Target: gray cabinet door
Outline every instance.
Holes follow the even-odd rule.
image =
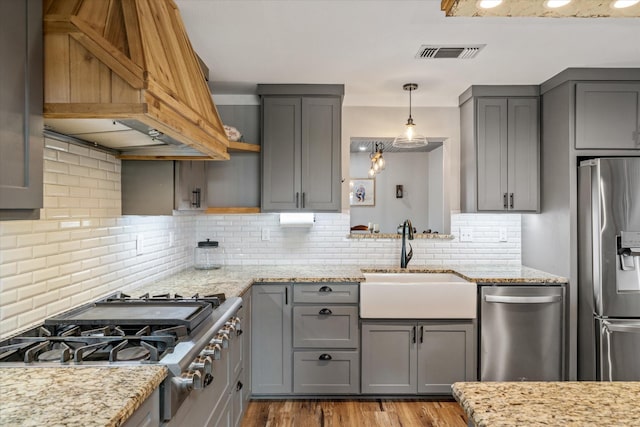
[[[393,324],[362,323],[361,392],[365,394],[415,394],[417,390],[417,348],[416,340],[417,328],[415,323]]]
[[[252,386],[254,394],[279,394],[290,393],[292,388],[292,332],[290,290],[290,285],[269,284],[265,285],[254,285],[252,291],[252,347],[254,351],[252,359]]]
[[[2,78],[0,82],[0,219],[38,219],[43,200],[43,126],[42,111],[43,105],[42,58],[42,2],[38,0],[0,2],[0,17],[3,34],[0,40],[0,74]]]
[[[497,211],[506,209],[505,200],[507,189],[508,134],[507,129],[508,114],[506,98],[479,98],[477,103],[477,211]]]
[[[418,325],[418,393],[450,394],[452,383],[459,381],[475,381],[474,366],[473,324],[433,324],[425,323]]]
[[[121,183],[122,215],[172,215],[174,204],[174,161],[167,161],[121,160]]]
[[[356,394],[359,390],[359,353],[355,351],[338,351],[325,350],[321,351],[294,351],[294,392],[302,394]]]
[[[301,154],[302,158],[301,173],[301,209],[307,211],[336,211],[340,209],[341,143],[341,104],[339,98],[315,97],[303,97],[302,102],[302,139]]]
[[[608,82],[606,83],[576,83],[575,144],[576,149],[640,149],[640,82]]]
[[[538,211],[539,201],[539,129],[538,98],[508,98],[508,124],[507,137],[508,143],[507,154],[508,172],[507,176],[508,210],[524,212],[524,211]]]
[[[261,202],[263,211],[287,211],[299,209],[301,205],[301,116],[302,100],[298,97],[264,97],[263,102],[262,165],[263,163],[262,198]]]
[[[538,98],[493,98],[489,97],[477,99],[477,211],[517,211],[522,212],[537,211],[539,204],[539,130]]]
[[[175,161],[175,199],[174,206],[176,210],[206,210],[207,206],[206,198],[207,194],[207,182],[206,161]]]
[[[318,305],[306,305],[304,306],[294,306],[293,311],[293,346],[311,348],[357,348],[359,339],[358,330],[358,306]]]

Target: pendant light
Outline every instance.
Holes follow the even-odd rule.
[[[415,125],[411,113],[411,92],[418,89],[418,85],[415,83],[408,83],[403,85],[403,89],[409,92],[409,116],[406,125],[405,132],[395,138],[392,144],[394,147],[401,148],[413,148],[426,146],[428,143],[425,136],[417,134],[415,131]]]
[[[383,153],[384,145],[382,142],[375,142],[374,146],[372,147],[372,151],[370,155],[371,166],[367,175],[371,178],[375,177],[375,175],[385,169],[386,163],[383,157]]]

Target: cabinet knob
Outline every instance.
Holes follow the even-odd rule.
[[[319,290],[319,292],[332,292],[332,288],[328,286],[322,286]]]
[[[318,360],[324,361],[328,361],[332,360],[332,356],[329,354],[325,354],[327,353],[320,355]]]
[[[243,386],[243,383],[240,381],[238,381],[236,387],[236,391],[238,391],[242,390]]]
[[[331,310],[327,308],[324,308],[319,311],[319,315],[331,315],[332,313],[332,311]]]

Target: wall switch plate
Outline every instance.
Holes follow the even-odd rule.
[[[262,228],[261,233],[261,240],[264,241],[269,241],[270,239],[270,229],[266,228]]]
[[[472,242],[473,240],[473,230],[472,228],[464,227],[460,227],[459,240],[462,242]]]
[[[136,235],[136,256],[141,255],[144,253],[144,240],[143,235],[144,234],[140,233]]]
[[[508,242],[507,229],[506,227],[500,227],[499,230],[499,242]]]

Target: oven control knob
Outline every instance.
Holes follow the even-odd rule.
[[[231,317],[225,324],[225,326],[230,327],[232,331],[235,331],[238,336],[242,334],[241,325],[241,319],[238,317]]]
[[[229,339],[234,336],[233,335],[232,332],[235,332],[235,328],[233,328],[229,326],[223,326],[219,331],[219,333],[225,334],[228,338]]]
[[[219,360],[221,357],[221,352],[222,348],[220,344],[216,343],[212,340],[201,352],[200,355],[204,356],[208,356],[212,359],[215,360]]]
[[[182,373],[180,377],[176,379],[179,383],[182,388],[189,390],[198,390],[203,388],[203,377],[202,373],[198,370],[190,371]]]
[[[205,355],[199,355],[194,359],[189,367],[189,371],[200,371],[205,377],[212,375],[212,357]]]
[[[229,344],[229,335],[225,333],[223,329],[221,329],[216,335],[210,342],[210,343],[214,344],[218,344],[222,346],[222,348],[227,348]]]

